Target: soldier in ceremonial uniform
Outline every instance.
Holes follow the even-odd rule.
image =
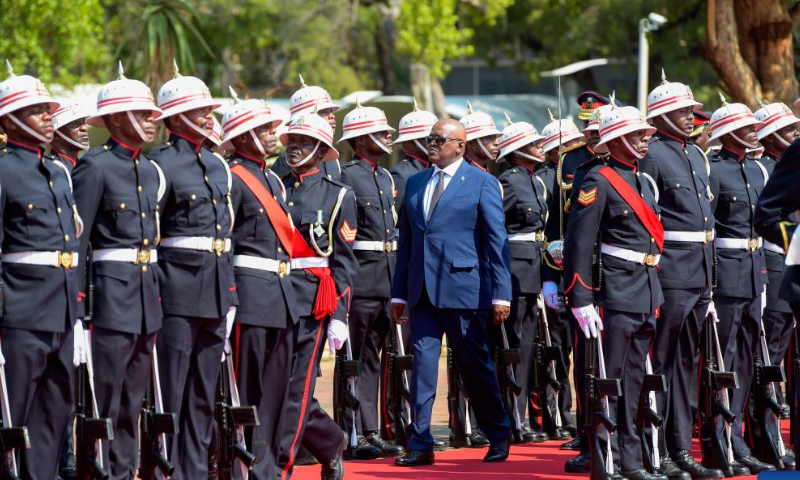
[[[322,174],[319,167],[320,162],[337,160],[338,153],[333,146],[333,129],[315,111],[298,117],[291,121],[287,131],[281,135],[281,143],[287,146],[287,161],[294,171],[283,179],[287,194],[287,206],[296,226],[291,266],[291,277],[297,301],[298,322],[294,327],[294,363],[288,393],[276,432],[277,464],[277,477],[284,480],[291,475],[300,443],[322,463],[322,480],[341,480],[344,476],[342,457],[346,443],[340,427],[324,412],[313,394],[326,334],[331,351],[340,349],[348,339],[347,313],[353,293],[353,287],[359,266],[351,247],[357,236],[356,202],[353,192],[348,187]]]
[[[524,426],[527,408],[533,408],[526,399],[527,395],[533,388],[532,370],[534,338],[539,327],[539,313],[537,298],[541,291],[541,272],[544,235],[544,227],[547,217],[547,190],[544,182],[534,174],[534,167],[545,160],[542,148],[544,138],[530,123],[516,122],[508,125],[499,140],[500,153],[497,160],[508,161],[510,168],[501,174],[499,178],[504,194],[503,200],[506,229],[508,234],[513,296],[511,306],[511,311],[506,330],[510,348],[520,348],[521,362],[514,367],[515,378],[524,393],[517,401],[517,412],[508,412],[511,419],[519,418],[522,425],[521,434],[524,441],[545,441],[549,436],[554,439],[569,438],[569,433],[556,431],[542,432],[539,428],[535,431],[532,426]],[[540,398],[538,408],[547,408],[554,412],[557,407],[549,398]],[[544,331],[538,334],[544,339]]]
[[[158,93],[158,104],[164,111],[161,118],[170,132],[165,145],[156,148],[149,154],[165,173],[166,186],[163,198],[160,202],[161,234],[159,261],[161,300],[165,315],[164,327],[159,336],[161,359],[159,365],[165,410],[178,415],[179,431],[173,436],[170,447],[171,459],[177,467],[173,479],[197,479],[208,475],[208,449],[212,438],[213,414],[220,359],[231,331],[237,302],[231,251],[231,232],[234,220],[230,199],[232,180],[226,161],[202,146],[213,133],[213,109],[219,106],[212,98],[205,84],[196,77],[180,75],[176,66],[174,78],[163,85]]]
[[[82,157],[74,172],[75,196],[78,208],[84,220],[86,231],[81,240],[81,258],[85,259],[91,245],[91,261],[84,268],[92,268],[95,295],[92,322],[92,344],[95,390],[100,418],[111,418],[114,425],[114,440],[103,443],[105,465],[112,479],[133,479],[136,469],[138,420],[143,401],[151,377],[152,355],[156,333],[163,326],[156,251],[159,235],[157,201],[164,187],[163,172],[140,151],[143,144],[152,141],[155,131],[155,121],[162,113],[154,104],[151,91],[143,82],[124,78],[120,64],[119,78],[103,86],[97,97],[97,111],[88,121],[89,125],[108,129],[112,137],[103,145],[94,147]]]
[[[639,175],[638,163],[647,154],[647,138],[655,131],[635,107],[619,107],[602,116],[600,127],[601,140],[598,145],[607,145],[610,152],[608,165],[597,165],[588,173],[574,196],[575,202],[571,207],[564,248],[564,282],[568,305],[586,338],[597,338],[604,329],[601,341],[605,351],[605,367],[608,378],[621,378],[623,396],[608,398],[610,416],[617,422],[617,428],[611,438],[614,472],[629,479],[646,480],[666,480],[666,476],[647,472],[643,466],[641,442],[636,425],[640,393],[645,372],[645,360],[656,329],[655,312],[664,300],[656,271],[663,243],[663,231],[657,215],[658,209],[651,184]],[[595,279],[593,261],[598,236],[603,240],[600,249],[602,283]],[[595,298],[602,311],[602,318],[594,304]]]
[[[301,88],[290,97],[290,121],[302,115],[314,112],[327,121],[334,133],[336,129],[336,121],[335,112],[341,107],[332,101],[330,95],[324,88],[317,86],[308,86],[300,75]],[[330,160],[319,163],[321,173],[330,179],[339,181],[341,170],[338,160]],[[279,177],[283,178],[292,173],[292,167],[288,164],[285,152],[276,159],[271,168]]]
[[[580,108],[580,110],[577,116],[578,120],[585,122],[583,126],[587,127],[592,121],[592,114],[599,108],[608,105],[612,105],[621,106],[620,102],[616,101],[613,95],[609,97],[606,97],[594,91],[589,90],[579,94],[576,100]],[[594,142],[595,146],[598,142]]]
[[[298,318],[294,293],[289,276],[289,263],[292,250],[292,224],[285,201],[285,188],[275,173],[266,168],[265,157],[275,153],[277,141],[274,130],[281,121],[263,101],[252,99],[236,103],[226,111],[223,123],[233,126],[227,130],[224,139],[233,148],[230,164],[233,177],[232,204],[235,215],[233,263],[239,301],[236,314],[238,333],[238,383],[241,405],[256,405],[260,424],[247,431],[248,446],[258,459],[251,472],[256,479],[272,479],[275,475],[275,434],[286,394],[292,369],[293,327]],[[236,119],[249,118],[242,123]]]
[[[688,86],[664,79],[662,84],[650,93],[648,99],[648,118],[658,130],[651,138],[647,155],[640,163],[642,172],[652,178],[657,189],[665,242],[658,273],[664,296],[664,304],[661,308],[652,353],[653,373],[664,375],[668,386],[667,392],[657,395],[657,411],[665,417],[665,424],[659,431],[660,471],[673,479],[699,479],[722,478],[723,471],[703,467],[692,458],[692,415],[690,400],[694,375],[698,367],[696,360],[700,347],[702,328],[709,309],[713,309],[711,298],[713,256],[714,216],[712,212],[707,166],[703,153],[698,147],[686,142],[694,127],[694,110],[701,108]]]
[[[766,169],[746,155],[746,150],[758,146],[757,129],[762,124],[753,115],[749,108],[742,104],[729,104],[723,100],[723,106],[714,112],[711,122],[711,140],[719,139],[722,144],[721,150],[711,156],[711,170],[710,179],[713,211],[715,218],[716,273],[717,281],[713,299],[719,321],[718,329],[720,344],[724,346],[725,369],[737,372],[740,387],[731,392],[731,409],[737,417],[731,427],[731,440],[734,459],[730,466],[734,474],[756,474],[764,470],[773,470],[774,466],[761,462],[753,456],[742,435],[742,422],[744,410],[754,373],[753,358],[759,339],[762,297],[767,279],[762,241],[753,228],[753,217],[756,203],[767,179]],[[714,469],[726,466],[705,465]]]
[[[501,133],[496,127],[494,120],[491,116],[482,112],[474,112],[471,105],[468,101],[468,114],[459,120],[464,127],[467,133],[467,142],[464,157],[467,163],[488,173],[488,162],[495,160],[499,152],[498,139]]]
[[[395,205],[402,206],[405,195],[405,186],[408,179],[416,173],[430,167],[426,142],[426,138],[430,133],[432,127],[438,119],[433,113],[427,111],[419,110],[414,99],[414,110],[400,119],[398,130],[398,137],[394,140],[393,145],[401,144],[403,152],[403,158],[390,169],[395,185]]]
[[[694,144],[698,146],[705,155],[710,154],[710,131],[709,124],[711,116],[711,112],[699,111],[700,110],[694,112],[694,127],[689,136],[689,140]]]
[[[351,453],[357,458],[375,458],[379,456],[396,456],[404,453],[403,448],[381,438],[378,417],[378,398],[381,369],[381,353],[393,322],[389,319],[387,306],[391,296],[391,283],[396,259],[397,237],[394,193],[396,189],[392,175],[379,164],[380,159],[392,152],[392,133],[396,130],[389,126],[384,113],[375,107],[363,107],[358,102],[356,108],[347,114],[343,123],[343,136],[337,143],[347,142],[354,151],[354,159],[342,165],[341,182],[351,188],[355,195],[357,204],[357,234],[352,246],[360,267],[350,307],[349,327],[353,358],[361,361],[362,371],[356,382],[356,393],[359,403],[356,425],[359,446]]]
[[[74,268],[78,263],[78,236],[83,231],[74,208],[70,178],[65,168],[45,157],[42,146],[51,142],[54,135],[51,115],[59,106],[39,80],[27,75],[15,76],[9,64],[9,77],[0,84],[0,123],[7,136],[7,142],[0,155],[0,199],[2,206],[2,350],[0,364],[9,363],[6,374],[10,421],[14,427],[27,426],[31,448],[19,452],[19,478],[50,480],[56,477],[64,432],[71,420],[74,371],[74,351],[81,350],[83,337],[77,302],[79,276]]]

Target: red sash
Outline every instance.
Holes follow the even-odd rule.
[[[607,166],[600,169],[598,173],[605,177],[616,191],[629,205],[643,225],[653,238],[661,253],[663,251],[664,233],[663,227],[659,219],[653,210],[648,206],[637,192],[615,171]]]
[[[231,172],[241,179],[247,187],[255,196],[264,209],[283,247],[289,256],[292,257],[294,244],[293,239],[293,229],[288,217],[275,199],[267,191],[254,175],[243,166],[239,164],[232,167]]]
[[[335,312],[338,301],[335,284],[329,267],[316,267],[312,268],[305,268],[304,270],[318,278],[319,282],[318,288],[313,310],[312,312],[317,320],[322,320]],[[294,239],[294,251],[296,258],[313,257],[317,257],[316,253],[311,249],[298,230],[295,230]]]

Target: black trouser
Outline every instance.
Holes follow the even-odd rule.
[[[575,340],[575,334],[565,309],[558,311],[546,308],[547,316],[552,344],[561,348],[562,360],[556,364],[556,377],[563,387],[558,398],[558,406],[563,425],[576,425],[576,419],[572,412],[573,401],[572,388],[570,380],[571,357]],[[579,359],[575,364],[583,365],[583,361]]]
[[[381,427],[381,436],[391,441],[395,441],[397,437],[395,433],[394,412],[390,405],[391,399],[389,395],[392,380],[389,376],[388,351],[388,334],[387,336],[387,348],[384,349],[381,355],[381,382],[379,411]],[[403,342],[403,352],[407,355],[413,355],[412,348],[411,333],[409,324],[397,325],[392,322],[389,328],[395,330],[390,331],[389,335],[397,336],[396,332],[399,326],[400,336],[399,341]],[[406,418],[405,410],[400,414],[404,425],[408,425],[410,419]],[[407,377],[410,378],[410,373],[406,372]],[[405,316],[407,317],[408,313],[406,308]]]
[[[797,419],[800,414],[800,393],[797,392],[800,387],[800,380],[794,376],[794,371],[792,371],[792,380],[791,384],[792,392],[789,396],[792,400],[792,414],[795,419],[792,423],[791,442],[793,446],[793,451],[796,457],[800,459],[800,425],[797,425]],[[795,319],[800,318],[800,304],[793,304],[791,305],[793,313]]]
[[[6,361],[5,371],[7,382],[9,404],[12,426],[26,426],[30,437],[31,448],[18,452],[20,456],[19,470],[21,479],[51,480],[57,476],[58,460],[65,429],[72,418],[75,369],[72,363],[73,353],[73,332],[71,328],[62,334],[10,328],[4,328],[2,332],[2,351]]]
[[[636,424],[640,397],[645,371],[646,358],[656,332],[656,318],[652,315],[623,312],[605,309],[602,314],[604,328],[602,335],[606,373],[607,377],[621,379],[623,395],[619,397],[608,397],[608,403],[611,416],[617,423],[617,428],[611,437],[611,441],[615,471],[629,471],[643,468],[643,455],[641,441]]]
[[[585,423],[585,415],[583,409],[583,405],[586,400],[586,378],[585,363],[582,359],[586,357],[586,338],[581,328],[570,309],[567,309],[567,314],[574,336],[573,350],[574,358],[579,360],[574,361],[573,372],[577,403],[576,413],[577,421],[577,435],[580,441],[580,451],[588,454],[589,448],[585,430],[587,427]]]
[[[104,457],[104,464],[112,480],[129,480],[135,478],[138,441],[138,420],[149,382],[151,378],[153,345],[156,334],[133,334],[120,332],[98,327],[92,327],[92,350],[94,366],[95,392],[100,418],[110,418],[114,427],[114,441],[103,441]]]
[[[59,465],[58,467],[59,471],[70,468],[75,468],[76,466],[74,452],[74,444],[73,440],[74,430],[74,423],[71,415],[65,431],[60,454],[59,457]],[[72,413],[74,416],[74,408]]]
[[[379,430],[378,413],[378,404],[379,386],[381,379],[381,353],[384,348],[387,335],[392,322],[389,318],[387,310],[388,299],[360,297],[354,297],[350,307],[348,322],[353,359],[360,360],[362,365],[361,373],[355,380],[356,396],[359,401],[359,406],[356,416],[356,424],[357,432],[361,435]],[[346,420],[350,425],[352,412],[346,408]]]
[[[736,372],[739,380],[739,388],[729,392],[731,400],[730,404],[731,410],[736,416],[731,428],[731,442],[735,459],[752,454],[742,435],[742,420],[745,416],[745,408],[754,372],[754,351],[757,346],[760,326],[761,310],[761,301],[759,296],[753,299],[715,296],[714,301],[719,318],[718,331],[720,344],[724,353],[726,370]]]
[[[205,318],[174,316],[165,316],[159,336],[159,369],[163,394],[164,410],[176,414],[179,422],[179,432],[171,436],[170,459],[175,466],[174,480],[207,478],[208,474],[208,451],[212,437],[216,391],[225,339],[226,318]]]
[[[275,478],[275,459],[276,431],[286,400],[292,368],[293,342],[293,328],[268,328],[250,325],[239,325],[238,342],[238,383],[241,405],[257,406],[259,425],[245,430],[249,449],[258,458],[251,472],[253,480],[265,480]]]
[[[321,407],[314,394],[321,355],[326,344],[326,331],[328,320],[319,321],[312,316],[301,317],[293,329],[294,345],[292,364],[292,372],[288,385],[287,397],[278,422],[275,439],[275,448],[277,452],[276,476],[282,480],[290,477],[301,442],[305,448],[321,462],[326,463],[335,458],[344,439],[341,429]]]
[[[656,324],[656,333],[652,350],[652,361],[653,373],[664,375],[668,387],[667,391],[656,395],[658,413],[664,416],[664,424],[659,430],[659,448],[662,454],[675,453],[681,450],[692,450],[692,430],[693,420],[690,400],[692,392],[691,384],[698,367],[697,354],[700,347],[700,334],[711,297],[710,288],[694,288],[692,289],[663,289],[664,303],[660,308],[660,316]]]

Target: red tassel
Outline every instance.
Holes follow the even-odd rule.
[[[336,308],[337,302],[337,298],[335,288],[335,283],[330,273],[330,269],[326,268],[315,269],[314,275],[319,278],[319,283],[313,313],[317,320],[321,320],[333,314]]]

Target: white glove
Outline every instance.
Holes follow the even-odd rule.
[[[87,360],[86,355],[86,339],[82,322],[79,318],[74,325],[73,334],[74,337],[73,342],[74,346],[73,359],[73,365],[77,368],[80,364],[84,364]]]
[[[327,330],[327,335],[329,348],[332,355],[342,347],[349,338],[349,327],[340,320],[332,319],[329,323]]]
[[[593,306],[592,305],[571,309],[582,330],[587,338],[598,338],[598,332],[603,330],[603,325],[602,320]]]
[[[713,299],[709,301],[709,303],[707,308],[706,317],[711,316],[715,323],[718,323],[719,321],[718,315],[715,306]]]
[[[5,358],[2,352],[2,349],[0,349],[0,367],[3,367],[5,364],[6,363]]]
[[[231,306],[226,316],[226,328],[225,339],[224,354],[230,354],[232,349],[231,348],[230,337],[234,323],[235,315],[237,310],[235,306]]]
[[[561,303],[558,294],[558,289],[556,283],[552,281],[545,281],[543,285],[542,291],[545,302],[549,308],[556,310],[560,309]]]
[[[767,286],[765,285],[763,291],[761,295],[761,315],[763,318],[763,314],[765,309],[767,305]]]

